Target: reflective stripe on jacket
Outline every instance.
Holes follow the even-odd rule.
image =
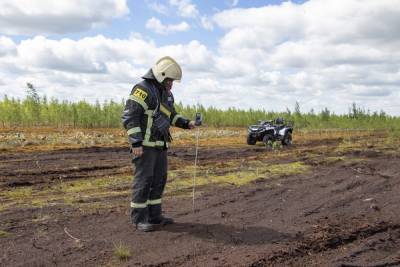
[[[155,79],[147,78],[134,86],[128,99],[125,106],[122,117],[122,122],[124,127],[127,131],[129,143],[134,147],[143,145],[148,147],[167,148],[170,141],[171,141],[170,134],[165,136],[157,131],[155,127],[153,127],[153,115],[159,103],[159,111],[169,120],[171,125],[187,129],[188,127],[189,120],[176,112],[174,105],[174,101],[172,93],[165,90]]]

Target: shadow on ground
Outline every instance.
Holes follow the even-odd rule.
[[[176,223],[172,225],[169,225],[162,229],[164,231],[179,233],[187,233],[201,239],[228,244],[243,245],[257,245],[269,243],[273,243],[293,240],[298,238],[291,234],[278,232],[278,231],[265,227],[253,226],[248,227],[244,226],[239,228],[234,226],[221,224],[211,224],[189,223]]]

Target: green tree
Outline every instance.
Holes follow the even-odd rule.
[[[38,94],[36,89],[33,84],[28,82],[27,84],[26,82],[27,90],[27,97],[25,101],[27,114],[25,114],[27,119],[27,124],[29,124],[29,121],[33,121],[36,125],[38,125],[40,121],[40,98]]]

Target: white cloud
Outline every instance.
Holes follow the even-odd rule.
[[[163,34],[166,35],[172,33],[179,32],[183,32],[189,30],[190,27],[188,23],[184,22],[184,21],[178,24],[176,24],[164,25],[159,19],[152,17],[146,23],[146,28],[151,30],[159,34]]]
[[[11,39],[4,36],[0,36],[0,57],[15,53],[16,51],[16,47],[15,43]]]
[[[210,30],[210,31],[214,29],[214,26],[212,20],[207,16],[202,16],[201,19],[201,24],[204,29],[209,30]]]
[[[168,6],[165,5],[158,2],[149,2],[148,4],[149,8],[160,14],[167,15],[169,12]]]
[[[326,106],[337,112],[346,112],[348,105],[355,101],[369,107],[378,107],[387,101],[393,104],[399,100],[400,80],[398,75],[400,68],[400,27],[400,5],[394,0],[373,1],[347,0],[330,1],[312,0],[300,5],[289,2],[276,6],[242,9],[238,8],[220,12],[214,16],[213,21],[227,33],[219,40],[219,56],[216,61],[218,70],[236,80],[247,80],[248,84],[265,84],[268,89],[268,96],[275,97],[286,107],[297,100],[305,106],[305,110],[313,108],[317,110]],[[290,92],[289,98],[284,92]],[[312,98],[319,99],[315,102]]]
[[[38,36],[17,43],[6,37],[0,37],[0,79],[4,85],[0,85],[0,96],[6,92],[10,95],[21,96],[21,90],[27,81],[31,81],[50,96],[80,98],[84,97],[88,100],[112,98],[118,100],[126,96],[132,86],[160,56],[171,55],[183,66],[183,81],[174,85],[175,99],[189,105],[199,103],[225,108],[232,106],[243,108],[263,108],[267,110],[286,110],[286,106],[292,109],[298,100],[302,111],[321,110],[326,107],[335,112],[346,112],[353,101],[369,110],[384,110],[392,114],[400,115],[400,37],[400,7],[395,0],[341,0],[335,1],[311,0],[301,5],[287,2],[280,5],[246,9],[240,8],[223,11],[210,18],[212,26],[219,27],[225,34],[218,39],[218,47],[212,50],[202,43],[196,40],[178,44],[161,46],[136,34],[127,39],[112,39],[101,36],[73,40],[69,39],[54,40]],[[189,26],[165,25],[153,17],[150,28],[161,33],[170,33]],[[176,6],[183,3],[191,5],[190,1],[171,1]]]
[[[192,3],[191,0],[169,0],[170,5],[177,8],[178,14],[183,17],[192,18],[194,18],[198,16],[199,14],[199,12],[195,4]]]
[[[24,40],[14,45],[15,52],[0,58],[0,98],[5,94],[23,98],[26,82],[32,82],[38,89],[41,94],[45,94],[49,97],[55,97],[63,99],[78,100],[83,98],[90,101],[97,99],[101,101],[109,99],[119,100],[127,96],[133,84],[139,81],[141,76],[151,67],[158,58],[167,55],[174,57],[184,68],[183,83],[189,81],[190,73],[203,73],[208,71],[208,66],[213,64],[211,54],[206,47],[197,41],[192,41],[186,44],[157,47],[152,41],[146,41],[134,33],[130,39],[110,39],[103,36],[89,37],[78,40],[67,39],[55,40],[40,36]],[[0,36],[1,43],[12,44],[8,38]]]
[[[212,71],[214,64],[214,55],[209,51],[207,47],[199,42],[194,40],[184,45],[173,45],[161,47],[158,50],[158,57],[162,57],[164,55],[172,55],[182,66],[187,72],[192,73],[201,73],[205,72],[208,73]]]
[[[50,40],[43,37],[39,36],[32,39],[22,41],[18,48],[19,60],[23,60],[24,65],[35,68],[82,73],[89,73],[104,72],[106,71],[105,66],[102,62],[98,61],[93,57],[93,53],[87,45],[85,45],[86,41],[82,41],[83,45],[77,48],[75,41],[68,39],[63,39],[59,41]]]
[[[47,34],[61,34],[84,31],[99,25],[108,23],[114,18],[121,17],[129,13],[127,4],[127,0],[99,0],[95,1],[87,0],[60,0],[56,1],[48,0],[2,0],[0,3],[0,33],[4,34],[13,35],[23,34],[24,35]]]

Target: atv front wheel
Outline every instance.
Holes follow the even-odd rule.
[[[282,140],[282,145],[286,145],[287,146],[292,144],[292,134],[289,132],[287,132]]]
[[[266,148],[268,149],[272,149],[273,147],[273,138],[271,136],[267,135],[266,134],[263,138],[263,142]]]
[[[247,144],[250,145],[255,145],[256,143],[256,139],[249,135],[247,137]]]

